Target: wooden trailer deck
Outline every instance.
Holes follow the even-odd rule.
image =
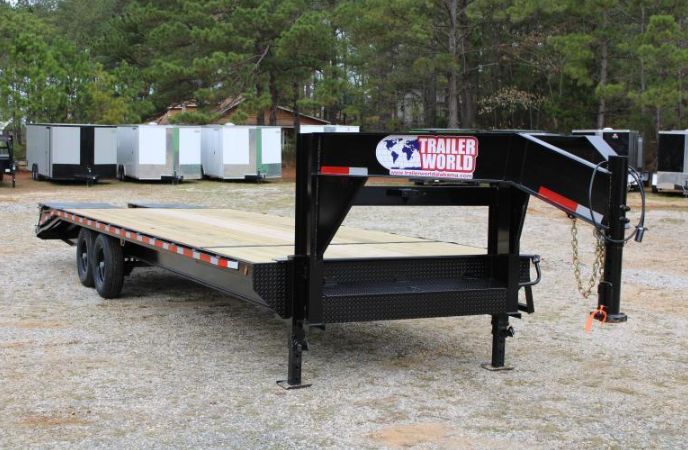
[[[65,208],[65,212],[176,243],[220,256],[243,261],[250,264],[266,263],[284,260],[294,253],[294,220],[290,218],[228,209],[111,208],[107,209],[81,209]],[[486,249],[452,243],[342,226],[325,253],[325,259],[423,257],[486,254]]]

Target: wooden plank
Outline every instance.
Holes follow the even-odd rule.
[[[387,258],[400,257],[421,257],[471,255],[485,254],[485,249],[444,242],[431,242],[387,243],[361,244],[348,244],[330,245],[325,254],[325,259]],[[254,247],[219,247],[212,250],[222,256],[238,259],[255,263],[263,263],[284,260],[293,253],[293,246],[258,246]]]
[[[197,248],[242,245],[292,245],[294,237],[294,226],[292,218],[281,217],[226,209],[169,209],[129,208],[127,209],[76,209],[68,211],[93,219],[172,241],[186,244]],[[404,236],[376,231],[362,230],[349,227],[341,227],[332,243],[416,242],[424,242],[422,238]]]
[[[206,249],[216,254],[255,263],[261,263],[284,259],[293,253],[294,226],[292,218],[283,217],[226,209],[174,209],[129,208],[125,209],[76,209],[67,211],[88,218],[198,249]],[[327,251],[325,257],[334,258],[415,257],[478,254],[484,253],[483,249],[376,231],[371,231],[348,227],[341,227]]]

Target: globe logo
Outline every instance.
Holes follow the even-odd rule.
[[[388,136],[379,143],[376,149],[376,155],[378,160],[385,168],[390,169],[421,170],[421,161],[419,151],[418,141],[416,136],[407,136],[393,135]]]
[[[474,136],[446,135],[392,135],[386,137],[379,142],[376,148],[376,156],[379,163],[389,170],[389,174],[393,176],[424,177],[460,179],[472,179],[477,166],[479,147],[478,139]]]

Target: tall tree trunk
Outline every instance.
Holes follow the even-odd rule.
[[[461,82],[462,86],[461,93],[461,122],[464,127],[469,128],[475,127],[476,120],[475,95],[473,81],[472,81],[468,59],[472,49],[469,37],[469,26],[467,12],[469,0],[461,0],[461,9],[458,15],[458,27],[460,34],[460,46],[462,63]]]
[[[256,111],[256,124],[260,126],[265,125],[265,112],[263,108],[259,107]],[[259,101],[263,94],[264,89],[263,85],[260,80],[258,80],[255,87],[256,89],[256,95]]]
[[[276,77],[272,71],[269,74],[269,89],[271,100],[271,104],[269,120],[269,125],[273,126],[277,125],[277,112],[279,99],[279,95],[277,87]]]
[[[640,91],[642,95],[646,90],[646,76],[645,72],[644,59],[640,56],[640,62],[639,66],[640,74]],[[644,35],[645,31],[646,9],[644,5],[641,8],[641,19],[640,30],[641,36]],[[644,103],[645,102],[641,102],[641,113],[644,118],[646,111],[646,107]]]
[[[602,89],[606,86],[608,77],[609,43],[606,38],[601,41],[600,56],[600,78],[599,85]],[[597,127],[601,129],[605,127],[606,111],[606,100],[603,92],[599,100],[597,118]],[[606,10],[603,14],[603,22],[605,29],[607,24],[607,14]]]
[[[457,72],[458,58],[457,35],[457,0],[448,0],[447,6],[449,10],[450,19],[448,37],[448,44],[449,52],[452,58],[452,66],[447,74],[448,78],[447,105],[448,103],[448,128],[458,128],[459,124],[458,85],[458,76]]]
[[[294,133],[295,137],[299,135],[300,129],[300,114],[299,110],[298,101],[300,96],[300,92],[299,90],[300,86],[298,82],[293,82],[292,86],[293,96],[293,107],[292,105],[293,113],[293,121]]]
[[[431,75],[427,86],[425,90],[425,97],[423,115],[423,121],[426,127],[436,127],[437,107],[437,78],[434,70]]]

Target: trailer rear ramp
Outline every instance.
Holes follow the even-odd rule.
[[[616,155],[608,145],[596,137],[567,137],[538,133],[435,130],[420,135],[376,134],[311,134],[298,136],[294,219],[223,209],[135,206],[131,208],[59,204],[42,204],[36,233],[40,239],[60,239],[77,244],[77,270],[84,286],[95,286],[101,297],[117,297],[125,275],[138,263],[160,266],[184,277],[270,309],[290,320],[288,379],[279,385],[288,388],[304,387],[301,376],[303,350],[308,350],[307,329],[332,323],[477,315],[492,316],[492,358],[487,368],[505,369],[505,341],[515,333],[508,319],[534,312],[532,286],[540,280],[539,256],[520,254],[520,240],[530,195],[535,196],[596,227],[605,240],[604,278],[598,286],[598,320],[619,322],[627,319],[620,309],[621,265],[625,234],[627,158]],[[453,243],[341,226],[352,206],[485,206],[488,210],[487,248],[482,249]],[[434,186],[367,186],[368,177],[382,177],[443,179],[449,182]],[[642,219],[633,233],[639,241],[644,231]],[[525,303],[520,302],[519,291],[525,291]]]

